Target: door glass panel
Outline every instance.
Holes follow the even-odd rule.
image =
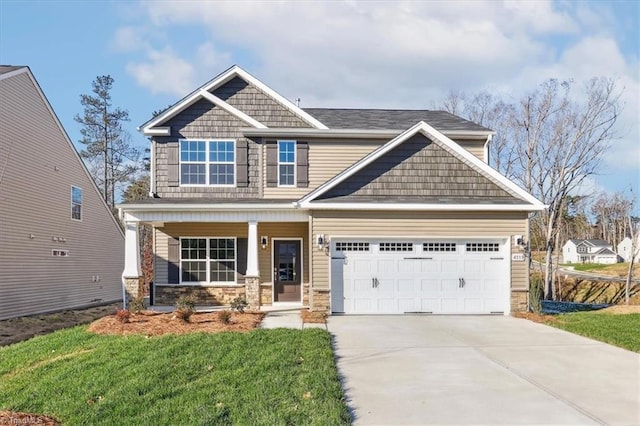
[[[296,244],[284,243],[280,243],[278,251],[278,280],[282,282],[290,282],[296,280]]]

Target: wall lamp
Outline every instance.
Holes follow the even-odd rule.
[[[324,234],[317,234],[316,237],[316,244],[318,248],[318,249],[322,249],[326,248],[328,244],[328,240],[326,239]]]
[[[261,243],[262,249],[266,249],[266,248],[268,244],[268,237],[266,236],[261,236]]]

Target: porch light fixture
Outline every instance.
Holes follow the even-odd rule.
[[[266,236],[261,236],[261,243],[262,249],[266,249],[268,242],[268,237]]]
[[[325,246],[326,242],[324,234],[317,234],[316,237],[316,243],[319,249],[323,249]]]

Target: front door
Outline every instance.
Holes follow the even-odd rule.
[[[301,302],[301,242],[297,240],[275,240],[274,245],[274,302]]]

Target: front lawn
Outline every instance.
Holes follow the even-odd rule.
[[[325,330],[257,330],[247,333],[237,333],[168,335],[160,337],[97,335],[88,333],[83,325],[0,348],[0,409],[51,415],[66,425],[85,424],[315,424],[320,425],[349,423],[350,419],[341,388],[330,344],[330,336]]]
[[[559,315],[552,320],[545,321],[546,324],[552,326],[577,334],[627,349],[636,352],[640,352],[640,314],[627,314],[619,315],[603,313],[594,311],[588,312],[571,313]]]

